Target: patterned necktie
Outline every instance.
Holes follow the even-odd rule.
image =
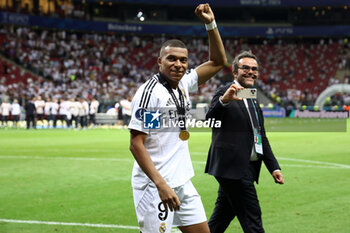
[[[248,107],[251,117],[252,121],[252,123],[255,129],[259,130],[258,120],[257,117],[258,117],[257,115],[255,106],[252,99],[247,99]]]

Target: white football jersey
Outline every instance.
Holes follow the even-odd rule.
[[[21,111],[21,108],[19,104],[17,103],[13,103],[11,109],[11,114],[14,115],[20,115]]]
[[[51,112],[49,112],[53,115],[57,115],[58,113],[59,106],[58,103],[54,102],[52,102],[51,108]]]
[[[45,102],[44,112],[46,116],[47,114],[47,116],[50,115],[51,108],[52,104],[52,102]]]
[[[176,106],[171,96],[168,91],[159,81],[159,74],[156,74],[141,86],[137,91],[132,101],[131,107],[132,111],[131,120],[128,126],[129,130],[135,130],[143,132],[147,134],[147,136],[144,144],[156,168],[167,183],[172,188],[180,186],[186,183],[194,174],[188,146],[188,141],[182,141],[179,137],[179,129],[173,130],[166,130],[148,129],[144,127],[143,112],[152,109],[152,111],[159,109],[161,112],[168,111],[166,114],[176,110]],[[183,94],[186,113],[189,113],[190,107],[189,91],[193,92],[198,90],[198,75],[193,68],[185,74],[180,81],[178,86]],[[142,189],[152,181],[147,176],[135,161],[132,174],[132,187],[138,189]],[[180,104],[178,91],[173,89],[173,91]]]
[[[34,104],[35,104],[37,114],[44,114],[44,111],[45,101],[41,100],[36,100]]]
[[[3,102],[1,105],[1,112],[0,112],[2,115],[3,116],[9,116],[9,114],[11,110],[11,105],[12,104]]]
[[[99,105],[99,103],[96,99],[95,101],[92,101],[90,105],[90,114],[94,114],[97,113]]]

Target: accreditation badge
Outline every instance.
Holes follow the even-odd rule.
[[[263,154],[262,138],[260,133],[255,129],[254,130],[254,138],[255,152],[259,154]]]

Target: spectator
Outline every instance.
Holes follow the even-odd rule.
[[[123,122],[124,125],[128,125],[130,121],[131,117],[131,102],[132,98],[131,96],[127,96],[126,98],[120,101],[120,104],[122,108]]]
[[[80,125],[82,129],[86,129],[87,125],[87,118],[89,111],[89,106],[87,102],[84,98],[80,98],[79,115]]]
[[[119,104],[121,103],[116,103],[115,106],[115,108],[114,108],[117,113],[117,125],[119,126],[123,126],[123,107]]]
[[[2,127],[5,127],[5,123],[6,125],[6,129],[8,126],[8,122],[11,109],[11,105],[8,100],[9,99],[5,99],[3,103],[2,103],[0,108],[1,110],[2,120],[1,118],[2,123]]]
[[[32,125],[33,129],[36,129],[36,122],[35,118],[36,112],[36,108],[34,103],[36,100],[35,96],[34,98],[33,96],[32,100],[28,100],[25,106],[26,116],[27,129],[30,129],[30,125]]]
[[[96,126],[96,122],[95,118],[96,114],[98,111],[99,103],[95,97],[93,97],[91,103],[90,102],[89,118],[90,124],[93,124],[91,125]]]
[[[11,112],[13,124],[13,127],[16,128],[18,127],[18,122],[20,118],[21,110],[21,106],[19,104],[17,99],[14,99],[11,107]]]
[[[47,122],[47,128],[50,128],[51,111],[52,104],[51,99],[52,98],[47,97],[49,98],[46,98],[46,101],[44,106],[44,110],[45,118]]]
[[[78,128],[79,124],[79,113],[82,107],[80,102],[79,102],[77,98],[72,98],[70,99],[69,112],[71,113],[72,125],[73,127],[73,122],[74,120],[74,125],[76,129]]]
[[[41,122],[41,127],[43,127],[44,113],[45,101],[43,101],[41,96],[39,95],[34,103],[36,108],[36,112],[37,120]]]
[[[52,125],[54,129],[55,128],[57,127],[57,117],[59,109],[58,99],[54,98],[52,103],[51,104],[50,115],[50,119],[48,120],[52,121]]]
[[[66,123],[67,119],[67,115],[66,108],[65,98],[62,97],[59,102],[59,119],[61,123],[62,128],[66,125],[67,128],[69,126]]]

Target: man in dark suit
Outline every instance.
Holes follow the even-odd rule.
[[[235,78],[234,82],[218,89],[212,101],[206,117],[221,120],[222,124],[220,128],[213,128],[212,141],[208,156],[205,172],[215,177],[219,183],[219,189],[214,211],[208,223],[212,233],[224,232],[236,215],[244,232],[264,232],[262,224],[260,207],[254,184],[254,180],[258,183],[259,176],[262,160],[272,175],[276,183],[283,184],[284,180],[280,167],[270,147],[270,145],[265,133],[263,114],[258,104],[255,99],[243,99],[237,97],[237,92],[244,88],[249,88],[253,86],[259,75],[259,67],[257,57],[249,51],[245,51],[236,56],[233,62],[233,74]]]
[[[33,96],[32,100],[28,100],[26,104],[25,103],[26,119],[27,125],[27,129],[30,129],[30,125],[32,122],[32,126],[35,130],[36,128],[36,123],[35,118],[36,112],[36,108],[34,103],[36,99]]]

